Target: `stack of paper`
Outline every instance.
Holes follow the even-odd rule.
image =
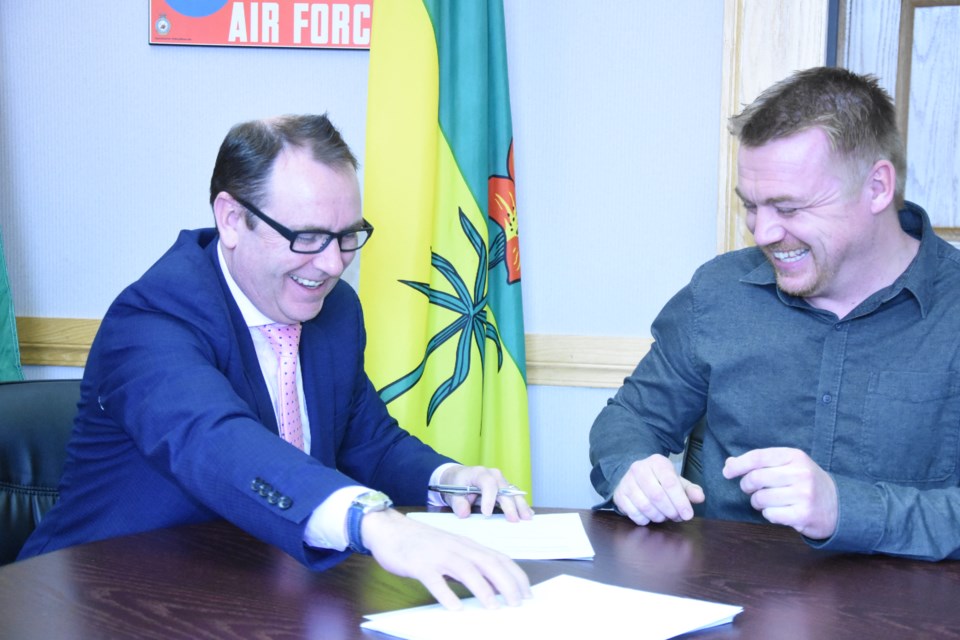
[[[511,523],[501,514],[485,517],[477,513],[462,519],[451,513],[414,512],[407,515],[411,518],[458,535],[464,536],[517,560],[592,559],[595,554],[579,515],[575,513],[545,514],[535,515],[533,519]]]
[[[409,640],[489,640],[493,638],[571,637],[576,638],[628,637],[634,639],[666,639],[696,630],[729,623],[742,607],[652,593],[608,585],[562,574],[532,587],[533,597],[519,606],[485,610],[474,597],[463,601],[464,609],[457,611],[446,610],[439,604],[367,616],[361,627]]]

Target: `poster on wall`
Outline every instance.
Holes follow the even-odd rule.
[[[196,45],[219,46],[359,49],[369,49],[373,0],[341,0],[334,2],[307,2],[290,0],[258,1],[236,0],[149,0],[150,25],[149,30],[149,43],[163,45]]]

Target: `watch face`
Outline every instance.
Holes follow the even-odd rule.
[[[354,502],[361,506],[365,512],[385,510],[391,506],[392,502],[388,496],[382,492],[376,491],[369,491],[358,495]]]

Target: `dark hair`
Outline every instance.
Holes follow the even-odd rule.
[[[729,121],[729,130],[745,146],[756,147],[816,126],[825,132],[837,157],[851,168],[853,175],[864,177],[876,161],[883,159],[890,161],[896,172],[895,202],[898,209],[903,206],[906,169],[904,145],[897,128],[895,107],[891,98],[872,75],[859,75],[842,68],[818,67],[797,72],[767,89],[751,104]]]
[[[315,160],[330,167],[356,170],[358,165],[356,159],[336,128],[325,115],[290,115],[241,123],[231,128],[220,147],[210,182],[210,202],[212,206],[219,193],[225,191],[236,197],[256,205],[261,203],[274,161],[283,149],[289,147],[309,148]],[[247,223],[252,229],[256,220],[248,211]]]

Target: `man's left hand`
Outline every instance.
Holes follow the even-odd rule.
[[[497,502],[508,521],[529,520],[535,514],[522,496],[498,496],[499,489],[511,487],[499,469],[480,466],[471,466],[455,465],[443,472],[440,480],[442,484],[453,485],[470,485],[480,487],[482,495],[444,495],[445,500],[459,518],[463,518],[469,515],[474,504],[479,498],[482,515],[491,515]]]
[[[740,477],[740,488],[751,497],[751,506],[761,512],[765,519],[772,523],[790,526],[802,534],[812,539],[824,539],[830,537],[836,530],[838,516],[838,505],[836,485],[832,477],[801,450],[781,447],[751,450],[739,456],[727,458],[722,475],[728,479]]]

